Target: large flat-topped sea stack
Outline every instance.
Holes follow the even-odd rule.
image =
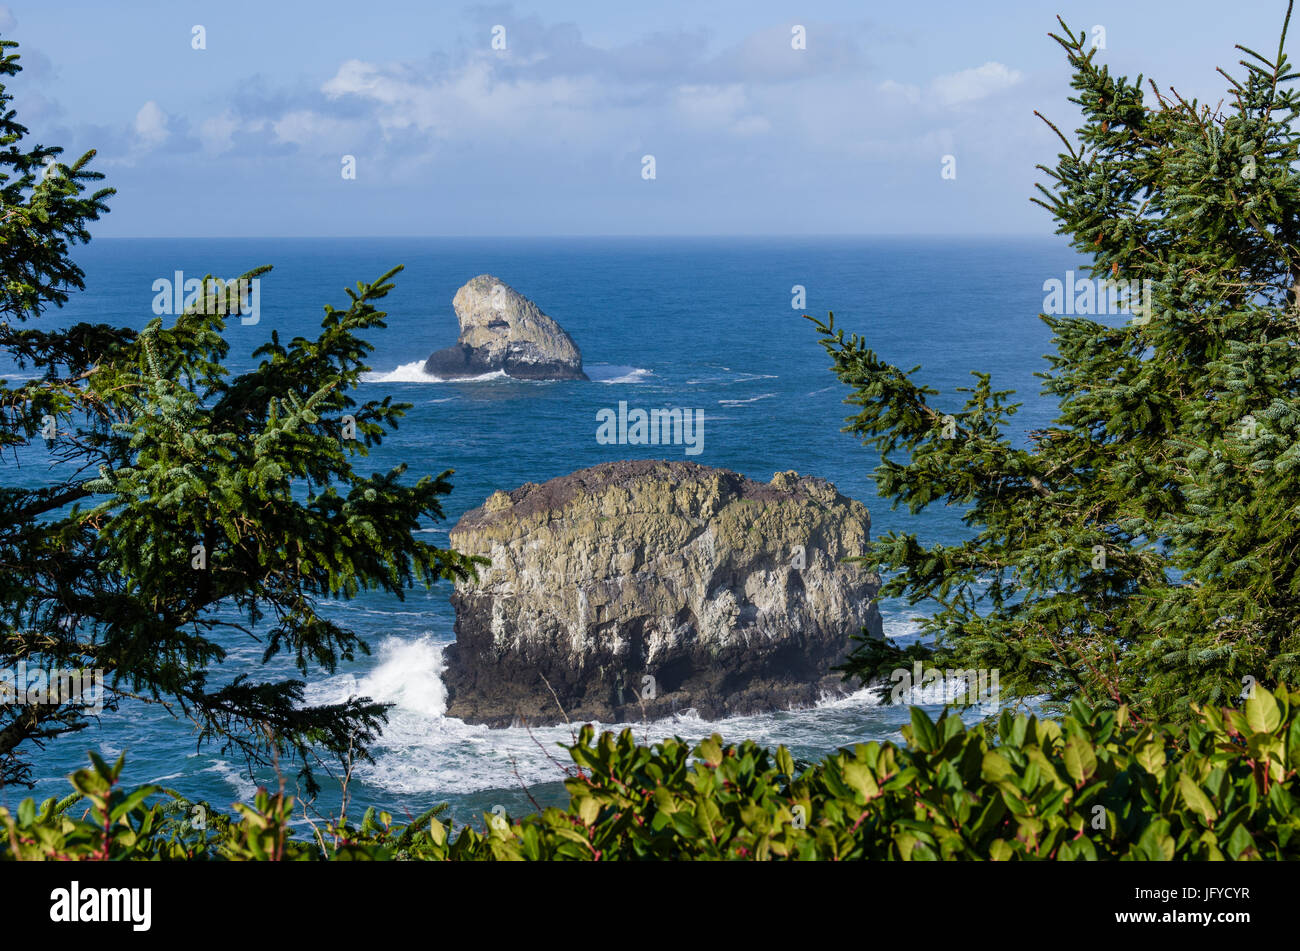
[[[500,371],[511,377],[524,380],[586,380],[580,350],[566,332],[532,302],[492,275],[485,274],[474,278],[459,289],[452,300],[460,329],[457,344],[434,353],[426,361],[424,372],[442,379],[460,379]]]
[[[492,560],[476,582],[458,583],[454,595],[457,641],[445,651],[449,716],[496,726],[589,719],[611,722],[660,717],[694,708],[703,717],[767,711],[809,704],[844,687],[832,669],[850,649],[849,637],[864,629],[881,637],[881,619],[873,600],[879,588],[879,576],[844,560],[866,553],[870,522],[867,509],[822,480],[785,471],[765,485],[732,472],[681,461],[635,460],[604,464],[546,482],[495,493],[480,507],[466,513],[450,533],[453,548]]]

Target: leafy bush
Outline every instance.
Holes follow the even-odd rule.
[[[575,766],[566,782],[570,803],[518,819],[485,814],[483,831],[465,826],[455,836],[435,808],[403,827],[371,808],[355,827],[344,818],[297,840],[291,827],[294,799],[260,790],[252,805],[237,805],[238,819],[214,815],[203,830],[194,828],[192,805],[155,786],[119,790],[120,759],[111,767],[99,758],[71,778],[77,793],[61,802],[25,800],[16,815],[0,808],[2,859],[424,860],[829,859],[1137,859],[1300,859],[1300,813],[1293,790],[1300,754],[1300,690],[1258,688],[1242,709],[1201,708],[1186,726],[1139,723],[1126,707],[1096,710],[1076,701],[1061,722],[1003,711],[996,724],[969,727],[948,711],[935,722],[915,706],[903,731],[907,746],[875,742],[842,749],[800,772],[784,746],[772,752],[750,741],[726,746],[716,734],[693,747],[676,738],[648,746],[636,744],[630,730],[599,735],[586,725],[569,751]],[[72,808],[83,801],[88,807],[80,819]]]

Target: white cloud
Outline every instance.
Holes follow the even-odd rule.
[[[1000,63],[991,61],[979,67],[937,77],[930,83],[930,93],[940,104],[950,106],[978,100],[1011,87],[1021,80],[1023,74]]]
[[[350,59],[341,64],[334,77],[324,83],[321,89],[325,94],[333,98],[351,94],[360,95],[390,104],[397,99],[394,93],[395,83],[381,74],[380,69],[374,65],[355,59]]]
[[[714,127],[734,121],[747,104],[745,89],[742,84],[736,83],[723,86],[683,85],[677,88],[676,106],[680,113],[692,123]]]
[[[168,139],[170,132],[168,125],[169,120],[166,114],[155,101],[151,100],[143,105],[137,113],[134,122],[134,130],[138,143],[146,149],[151,149],[160,145]]]
[[[752,115],[741,118],[731,125],[731,131],[737,135],[742,136],[765,134],[771,131],[772,126],[767,117],[759,115]]]
[[[544,29],[535,37],[528,67],[512,49],[509,56],[468,47],[455,56],[415,61],[343,60],[311,90],[268,100],[269,108],[243,114],[238,107],[198,124],[197,139],[213,155],[247,140],[249,160],[289,144],[312,158],[363,151],[387,180],[428,181],[430,169],[476,181],[497,178],[514,181],[531,167],[571,184],[601,177],[617,180],[647,152],[692,156],[681,168],[696,183],[727,176],[719,170],[736,161],[736,139],[747,139],[743,154],[752,175],[784,181],[806,174],[808,187],[818,186],[821,156],[841,161],[898,161],[900,156],[930,155],[942,141],[945,154],[957,138],[969,152],[995,137],[983,114],[1012,108],[1008,101],[985,105],[977,102],[1021,82],[1021,73],[995,62],[909,84],[872,75],[856,37],[810,26],[808,51],[791,50],[788,26],[762,31],[718,54],[711,54],[704,36],[660,33],[621,47],[600,49],[584,43],[575,28]],[[181,128],[172,121],[173,141]]]
[[[220,115],[207,118],[199,124],[198,136],[204,150],[212,154],[219,154],[229,150],[233,145],[233,134],[242,124],[229,109]]]
[[[364,124],[349,120],[326,116],[307,110],[298,110],[288,113],[270,124],[278,141],[292,143],[306,148],[329,152],[343,151],[364,134]]]
[[[921,90],[917,86],[898,82],[893,80],[887,80],[877,87],[884,97],[889,100],[897,100],[909,105],[918,105],[921,100]]]
[[[1023,77],[1020,72],[997,62],[988,62],[981,66],[938,76],[924,86],[887,80],[877,86],[878,92],[887,103],[908,108],[948,108],[978,101],[1016,85]]]
[[[745,84],[734,83],[725,85],[681,85],[676,88],[675,108],[689,126],[710,131],[726,130],[740,137],[766,133],[772,129],[771,121],[752,103]]]
[[[437,140],[481,142],[487,136],[498,141],[545,141],[562,139],[593,142],[602,137],[602,123],[608,116],[610,90],[594,77],[554,76],[533,79],[505,78],[497,75],[490,60],[478,59],[453,72],[437,76],[424,75],[403,64],[376,65],[355,60],[346,61],[320,89],[330,99],[353,97],[369,102],[368,114],[385,135],[414,129]]]

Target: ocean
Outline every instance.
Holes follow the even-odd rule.
[[[991,372],[995,387],[1016,389],[1025,406],[1012,423],[1018,439],[1051,420],[1053,405],[1038,394],[1051,335],[1039,318],[1046,282],[1080,265],[1060,238],[810,237],[806,238],[284,239],[104,239],[73,250],[88,287],[37,326],[92,320],[141,328],[153,317],[154,281],[212,274],[228,279],[263,263],[275,266],[261,281],[258,323],[229,322],[230,368],[250,367],[252,351],[270,336],[315,336],[326,304],[347,307],[345,288],[405,264],[385,302],[388,328],[369,337],[376,349],[358,399],[391,397],[413,405],[398,431],[358,467],[375,472],[406,462],[410,478],[455,469],[444,522],[421,527],[440,545],[460,515],[495,492],[619,458],[681,458],[765,480],[788,468],[825,478],[870,508],[873,534],[909,529],[932,543],[964,537],[960,510],[939,508],[914,517],[876,497],[871,473],[879,460],[840,428],[850,411],[813,326],[799,315],[835,313],[838,326],[865,336],[874,350],[941,391],[940,405],[956,410],[974,369]],[[400,821],[442,801],[451,804],[454,819],[467,822],[499,805],[516,815],[564,799],[561,747],[577,727],[488,729],[445,717],[441,649],[454,638],[449,584],[396,597],[372,592],[327,606],[330,615],[366,637],[373,654],[309,679],[308,698],[326,703],[361,694],[395,705],[372,762],[359,765],[348,788],[355,815],[368,804],[388,808]],[[132,702],[83,733],[58,740],[38,753],[36,790],[0,789],[0,804],[70,792],[64,776],[85,764],[88,747],[110,757],[127,752],[127,783],[154,782],[223,807],[276,780],[264,770],[250,778],[245,763],[211,745],[198,747],[192,726],[157,708]],[[426,356],[457,338],[451,298],[463,282],[489,272],[533,300],[568,331],[580,348],[591,382],[519,382],[497,375],[464,382],[440,382],[421,373]],[[637,738],[751,738],[810,759],[850,743],[899,738],[907,707],[882,705],[860,690],[810,709],[706,721],[692,715],[635,725]],[[704,411],[702,451],[688,456],[683,446],[602,445],[596,440],[597,413],[620,403]],[[221,680],[240,672],[267,679],[297,676],[288,664],[259,665],[262,644],[231,637]],[[905,640],[915,635],[917,608],[883,602],[885,634]],[[6,457],[3,483],[40,484],[50,473],[37,454],[24,453],[18,473]],[[327,777],[315,807],[326,815],[339,806],[340,785]],[[796,284],[804,289],[804,306],[792,307]],[[13,368],[0,362],[0,377],[15,378]]]

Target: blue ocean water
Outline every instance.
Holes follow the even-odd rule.
[[[389,327],[370,338],[376,348],[360,398],[392,398],[414,404],[398,432],[360,466],[378,472],[404,461],[412,479],[454,468],[446,522],[423,527],[440,544],[459,516],[494,492],[617,458],[668,457],[728,468],[762,481],[787,468],[826,478],[871,509],[874,533],[907,528],[932,541],[951,541],[963,535],[959,511],[939,509],[914,518],[874,496],[875,456],[842,430],[847,388],[835,381],[813,326],[799,315],[835,313],[837,324],[866,337],[873,349],[905,369],[922,364],[921,379],[942,391],[941,405],[956,410],[973,369],[991,372],[995,387],[1016,389],[1026,406],[1013,422],[1017,434],[1045,425],[1054,409],[1038,392],[1051,336],[1039,318],[1045,281],[1078,264],[1059,238],[726,238],[101,240],[74,250],[88,287],[42,325],[87,320],[141,328],[152,318],[153,282],[174,275],[232,277],[262,263],[275,268],[262,278],[258,324],[230,320],[231,369],[250,367],[252,351],[276,330],[283,339],[316,335],[325,304],[346,307],[345,287],[405,264],[385,305]],[[353,804],[384,806],[400,817],[446,800],[461,821],[501,804],[514,814],[563,798],[560,742],[571,738],[571,727],[489,730],[446,718],[440,672],[442,646],[454,639],[448,585],[411,591],[404,601],[375,592],[329,606],[330,613],[368,638],[374,654],[311,680],[308,696],[324,702],[359,694],[396,704],[373,764],[360,765],[349,788]],[[458,331],[450,300],[458,287],[481,272],[497,275],[559,321],[580,346],[591,382],[520,382],[498,377],[462,382],[429,380],[419,369],[430,352],[453,342]],[[195,742],[193,729],[158,708],[131,704],[85,733],[52,743],[39,755],[37,797],[65,793],[66,774],[84,764],[87,747],[111,756],[126,750],[130,783],[155,782],[220,805],[249,798],[258,783],[275,784],[265,770],[250,778],[245,764]],[[907,708],[876,705],[863,691],[810,709],[708,722],[689,716],[636,726],[638,738],[699,737],[712,733],[789,745],[796,756],[811,758],[845,744],[898,737]],[[676,406],[705,412],[703,451],[687,457],[683,447],[610,446],[596,443],[596,413],[622,401],[640,408]],[[295,677],[286,664],[259,670],[260,643],[230,640],[226,675]],[[882,603],[886,634],[905,637],[915,631],[914,608]],[[316,805],[326,813],[338,806],[339,785],[329,780]],[[35,485],[49,472],[26,456],[20,479]],[[0,789],[0,804],[11,805],[25,793]],[[792,308],[793,286],[806,288],[806,304]]]

